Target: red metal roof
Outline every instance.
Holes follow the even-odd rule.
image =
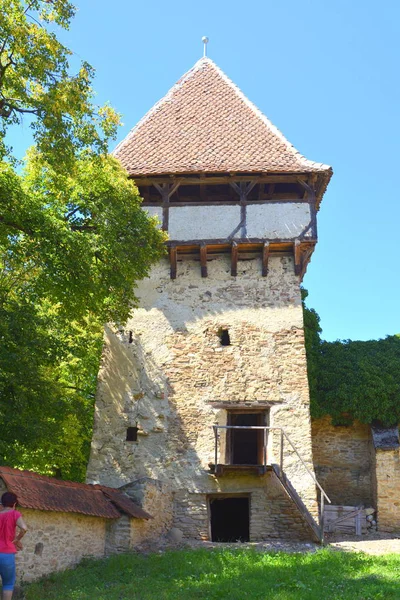
[[[18,498],[18,503],[21,507],[47,511],[70,512],[113,519],[121,517],[122,512],[132,517],[137,518],[148,519],[152,517],[138,506],[127,496],[119,490],[99,485],[86,484],[60,480],[38,474],[30,471],[22,470],[1,466],[0,475],[9,491],[15,493]]]
[[[316,172],[329,182],[332,171],[329,166],[308,160],[297,151],[282,134],[246,97],[240,90],[208,57],[200,59],[177,83],[142,119],[117,147],[113,154],[133,177],[146,175],[199,173],[210,172],[216,173],[227,172],[297,173]]]

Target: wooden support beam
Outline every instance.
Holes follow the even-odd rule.
[[[315,202],[315,196],[316,196],[314,188],[307,183],[308,182],[301,180],[303,179],[298,179],[298,183],[302,186],[306,193],[306,197],[309,202]]]
[[[255,183],[291,183],[300,182],[298,180],[307,181],[309,177],[308,173],[299,174],[287,173],[263,174],[257,174],[239,175],[210,175],[210,176],[180,175],[176,177],[164,176],[146,177],[132,176],[138,186],[161,184],[166,183],[170,185],[178,180],[183,185],[216,185],[242,181],[246,182],[255,181]]]
[[[268,261],[269,257],[270,243],[266,241],[263,245],[262,254],[262,276],[265,276],[264,277],[268,275]]]
[[[171,246],[169,250],[170,264],[170,278],[172,279],[176,279],[177,271],[177,250],[176,246]]]
[[[231,248],[231,276],[237,276],[237,272],[238,252],[238,244],[235,242],[233,242]]]
[[[300,276],[301,272],[301,244],[300,240],[296,239],[294,243],[294,254],[295,270],[295,274]]]
[[[230,186],[236,191],[239,196],[241,211],[240,230],[241,228],[241,237],[247,237],[247,213],[246,208],[248,195],[253,188],[258,182],[258,179],[254,179],[249,182],[244,181],[240,181],[239,184],[233,181],[230,182]]]
[[[157,182],[153,182],[153,186],[157,189],[160,194],[162,199],[163,215],[163,219],[162,228],[164,231],[168,231],[169,223],[169,201],[171,196],[176,192],[180,185],[181,181],[179,180],[172,180],[172,183],[167,183],[167,182],[159,184]]]
[[[201,276],[203,277],[207,277],[208,273],[207,272],[207,245],[204,243],[200,245],[200,254],[201,272]]]

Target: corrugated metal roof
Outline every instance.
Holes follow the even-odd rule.
[[[60,480],[38,474],[30,471],[14,469],[10,467],[1,466],[0,475],[7,487],[8,491],[15,493],[18,498],[18,503],[21,507],[46,511],[69,512],[114,519],[120,517],[122,512],[132,517],[148,519],[152,517],[140,508],[127,496],[117,489],[110,488],[99,485],[86,484]]]

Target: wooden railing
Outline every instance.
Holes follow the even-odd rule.
[[[279,427],[259,426],[244,426],[222,425],[213,425],[214,436],[215,440],[215,449],[214,456],[216,469],[218,464],[219,434],[219,430],[263,430],[263,466],[266,470],[267,465],[273,463],[267,463],[267,431],[278,431],[280,436],[279,466],[273,464],[276,475],[280,478],[283,483],[289,483],[289,486],[284,485],[290,495],[290,488],[294,489],[285,474],[284,469],[285,442],[288,444],[297,456],[309,476],[320,491],[320,506],[319,510],[320,516],[319,529],[320,541],[323,542],[324,530],[324,517],[325,501],[331,503],[330,499],[316,478],[314,474],[309,468],[297,448],[283,428]],[[295,498],[292,499],[298,504]],[[309,517],[313,519],[310,513]]]

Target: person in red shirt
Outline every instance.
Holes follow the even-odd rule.
[[[15,509],[17,504],[17,496],[11,492],[7,492],[2,495],[1,500],[2,510],[0,510],[0,575],[2,582],[2,600],[11,600],[13,594],[16,576],[15,565],[15,553],[22,549],[22,545],[20,541],[28,530],[20,512]],[[18,536],[15,535],[18,528]]]

